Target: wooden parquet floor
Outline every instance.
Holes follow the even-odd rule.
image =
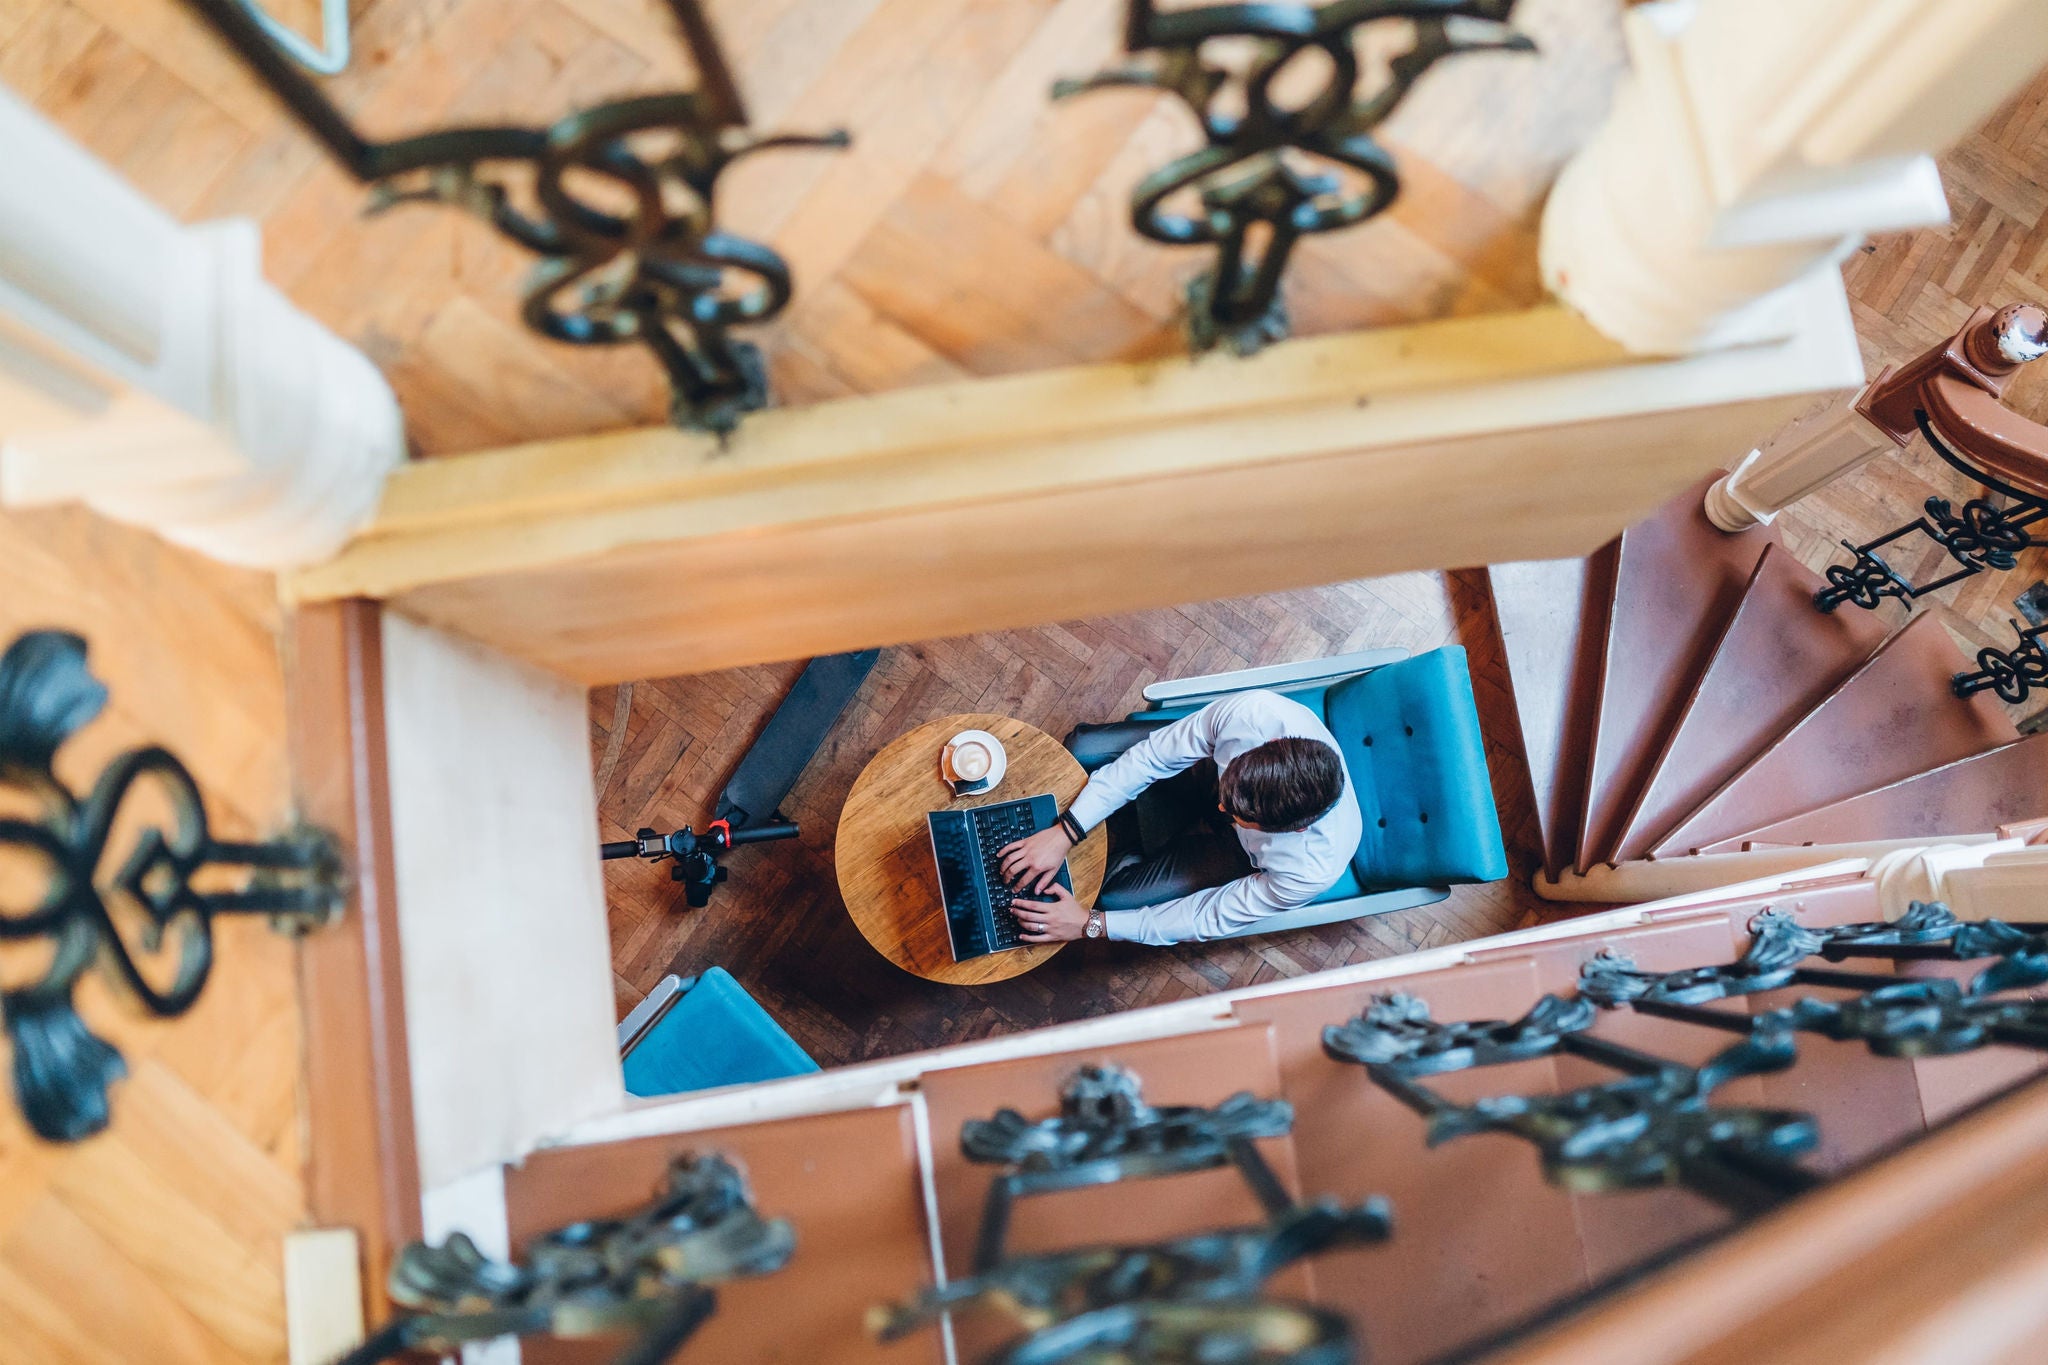
[[[2024,301],[2048,306],[2048,72],[2042,74],[1976,133],[1938,160],[1952,211],[1946,227],[1875,238],[1846,262],[1845,279],[1869,375],[1918,354],[1952,334],[1975,308]],[[1987,491],[1946,465],[1918,438],[1901,457],[1881,459],[1788,510],[1778,521],[1787,547],[1812,569],[1850,560],[1841,540],[1863,541],[1913,519],[1929,496],[1945,497],[1958,505]],[[2048,546],[2024,551],[2013,571],[1980,575],[1918,601],[1915,610],[1934,611],[1969,653],[1986,644],[2011,648],[2014,595],[2048,575]],[[2036,422],[2048,422],[2048,362],[2022,368],[2006,392],[2007,404]],[[1945,575],[1945,554],[1916,535],[1899,545],[1919,547],[1895,560],[1916,582]],[[1910,613],[1902,603],[1881,607],[1888,620],[1903,622]],[[2016,719],[2041,708],[2041,697],[2013,709]]]
[[[1526,889],[1537,837],[1520,752],[1490,737],[1492,776],[1516,871],[1506,884],[1457,890],[1447,903],[1375,919],[1237,944],[1069,949],[1026,978],[968,994],[930,985],[892,969],[852,929],[837,896],[830,859],[837,805],[868,758],[892,737],[933,716],[978,709],[1009,712],[1060,735],[1076,721],[1122,715],[1154,679],[1288,660],[1389,643],[1420,651],[1451,640],[1467,645],[1488,736],[1516,733],[1486,602],[1464,573],[1367,582],[891,649],[791,799],[805,830],[800,847],[769,846],[736,854],[733,877],[707,912],[689,912],[656,868],[608,864],[618,1004],[622,1013],[669,970],[687,974],[715,964],[731,969],[823,1064],[891,1054],[1213,991],[1513,928],[1554,912]],[[1955,218],[1948,227],[1875,239],[1844,267],[1870,374],[1949,335],[1977,304],[2048,298],[2048,73],[1941,163]],[[639,825],[703,824],[729,771],[797,671],[792,665],[600,689],[592,695],[592,728],[606,838],[623,838]],[[1929,495],[1963,500],[1981,493],[1917,443],[1902,459],[1880,461],[1780,517],[1786,546],[1814,569],[1843,558],[1841,538],[1863,539],[1911,518]],[[2048,551],[2032,550],[2014,572],[1980,577],[1923,601],[1967,646],[2009,642],[2010,597],[2048,570]],[[2014,407],[2048,421],[2048,363],[2025,371],[2009,393]],[[1913,569],[1934,569],[1936,550]]]
[[[1118,944],[1074,944],[1025,977],[975,990],[931,984],[894,968],[858,935],[839,897],[831,860],[839,809],[856,776],[883,744],[928,719],[975,710],[1013,715],[1061,737],[1078,722],[1115,719],[1134,707],[1150,682],[1391,645],[1421,652],[1451,643],[1468,648],[1485,730],[1492,737],[1516,733],[1483,587],[1476,575],[1413,574],[1111,618],[922,643],[888,650],[784,806],[804,831],[799,841],[739,849],[726,860],[732,875],[705,910],[689,910],[662,867],[636,862],[606,863],[618,1008],[622,1014],[664,975],[724,966],[823,1064],[831,1065],[959,1042],[1267,981],[1518,927],[1543,913],[1522,867],[1507,882],[1456,889],[1449,902],[1352,923],[1228,943],[1153,948]],[[640,826],[704,825],[731,770],[794,678],[797,664],[595,689],[590,714],[604,838],[624,839]],[[1488,751],[1496,797],[1512,848],[1534,849],[1533,814],[1519,752],[1492,742]]]
[[[47,1144],[29,1133],[10,1097],[0,1101],[0,1360],[10,1365],[266,1365],[286,1359],[281,1241],[306,1218],[300,1175],[300,1026],[294,946],[258,922],[220,923],[210,984],[189,1014],[170,1022],[149,1019],[90,974],[81,984],[79,1006],[90,1027],[121,1049],[130,1074],[112,1088],[112,1130],[80,1145]],[[73,789],[87,789],[114,752],[152,741],[169,744],[196,774],[217,833],[235,839],[272,834],[287,818],[283,680],[276,639],[278,611],[268,579],[224,568],[78,509],[0,514],[0,648],[23,630],[59,626],[87,637],[92,669],[111,690],[109,708],[60,752],[59,770]],[[48,966],[47,945],[31,941],[0,944],[0,983],[20,989]],[[0,880],[13,906],[31,885],[15,860],[0,856]],[[165,979],[164,963],[142,957],[152,979]]]
[[[1121,4],[1110,0],[708,0],[757,127],[853,132],[848,153],[773,152],[739,164],[721,186],[721,215],[729,229],[775,244],[795,269],[798,299],[774,324],[757,330],[780,401],[794,403],[948,379],[1176,350],[1179,291],[1207,255],[1146,244],[1128,226],[1128,190],[1143,173],[1199,145],[1186,109],[1158,93],[1118,90],[1051,105],[1052,81],[1097,70],[1116,55]],[[454,209],[417,206],[363,218],[364,192],[327,161],[176,0],[0,0],[0,78],[183,220],[245,214],[263,224],[268,275],[305,309],[376,358],[396,387],[420,453],[437,454],[666,420],[665,382],[639,348],[584,349],[539,340],[518,322],[517,301],[531,258]],[[1407,183],[1402,200],[1379,221],[1302,247],[1289,300],[1300,334],[1527,305],[1540,298],[1533,234],[1541,198],[1561,162],[1600,119],[1621,61],[1617,0],[1522,0],[1517,21],[1543,45],[1540,57],[1477,54],[1433,71],[1385,130]],[[337,102],[373,137],[460,121],[550,123],[582,104],[689,83],[688,64],[656,0],[360,0],[353,7],[355,63],[330,85]],[[314,0],[290,0],[280,12],[307,23]]]

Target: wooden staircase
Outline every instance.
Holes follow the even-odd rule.
[[[1293,1104],[1292,1133],[1260,1143],[1271,1168],[1297,1198],[1388,1199],[1396,1222],[1387,1242],[1324,1254],[1275,1278],[1268,1291],[1342,1311],[1376,1365],[1496,1357],[1529,1324],[1735,1225],[1734,1214],[1683,1188],[1579,1192],[1547,1182],[1528,1143],[1496,1133],[1431,1145],[1423,1120],[1323,1047],[1323,1031],[1393,990],[1427,1002],[1435,1019],[1516,1019],[1547,993],[1573,994],[1583,965],[1605,951],[1625,955],[1646,971],[1669,971],[1731,961],[1747,947],[1755,917],[1769,907],[1812,927],[1867,921],[1882,913],[1871,880],[1835,878],[1717,902],[1625,911],[1264,989],[1117,1017],[1135,1036],[1101,1039],[1107,1020],[1045,1031],[1027,1054],[982,1059],[965,1047],[883,1064],[896,1079],[879,1094],[850,1068],[820,1111],[701,1123],[718,1099],[675,1104],[678,1131],[545,1149],[504,1173],[508,1245],[516,1253],[567,1220],[621,1214],[639,1205],[671,1159],[686,1151],[721,1151],[745,1168],[764,1214],[793,1221],[799,1253],[784,1272],[720,1286],[720,1311],[686,1358],[741,1362],[986,1361],[1017,1328],[1000,1313],[955,1315],[951,1356],[936,1331],[882,1344],[859,1327],[872,1305],[906,1297],[941,1264],[952,1277],[968,1272],[991,1175],[960,1152],[961,1125],[1011,1106],[1034,1121],[1055,1111],[1061,1083],[1088,1064],[1128,1067],[1152,1103],[1213,1105],[1240,1091]],[[1881,1057],[1862,1045],[1802,1036],[1797,1068],[1728,1083],[1716,1103],[1796,1109],[1817,1119],[1823,1142],[1805,1161],[1823,1179],[1838,1176],[2045,1065],[2042,1054],[2008,1049],[1912,1060]],[[1259,1212],[1233,1173],[1216,1171],[1052,1194],[1018,1205],[1009,1241],[1018,1252],[1164,1239],[1257,1220]],[[1461,1104],[1489,1095],[1558,1092],[1611,1078],[1588,1061],[1563,1055],[1431,1077],[1432,1086]],[[1729,1036],[1626,1009],[1601,1012],[1595,1035],[1692,1066],[1728,1045]],[[604,1345],[529,1339],[522,1348],[527,1365],[569,1365],[611,1359]],[[1729,1003],[1756,1013],[1784,1007],[1807,989],[1788,988]],[[748,1108],[824,1083],[825,1076],[756,1089]]]
[[[1607,865],[1763,848],[1979,833],[2048,811],[2048,735],[2021,740],[2011,719],[1988,694],[1958,700],[1948,684],[1971,664],[1933,615],[1921,613],[1894,632],[1875,614],[1847,608],[1823,614],[1812,603],[1822,581],[1786,553],[1769,526],[1729,535],[1712,526],[1700,510],[1710,477],[1585,560],[1494,565],[1488,571],[1536,800],[1543,871],[1550,882]]]

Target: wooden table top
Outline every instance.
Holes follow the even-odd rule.
[[[969,808],[1052,792],[1064,810],[1086,783],[1085,771],[1057,740],[1025,722],[990,714],[962,714],[931,721],[887,744],[856,780],[845,802],[838,827],[835,856],[839,886],[850,915],[868,941],[895,965],[930,980],[967,986],[1005,980],[1029,971],[1058,951],[1063,944],[1033,945],[959,962],[953,961],[926,819],[928,811]],[[1007,772],[996,789],[963,798],[955,797],[940,775],[940,752],[954,733],[977,728],[997,736],[1007,752]],[[1106,862],[1106,835],[1099,828],[1068,855],[1069,870],[1077,899],[1090,904],[1100,889]]]

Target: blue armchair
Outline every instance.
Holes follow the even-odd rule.
[[[1443,900],[1450,885],[1501,880],[1509,873],[1464,649],[1453,645],[1411,659],[1403,650],[1376,650],[1321,660],[1155,684],[1144,691],[1147,706],[1128,717],[1133,722],[1165,724],[1233,692],[1265,687],[1316,710],[1339,742],[1360,803],[1365,833],[1347,875],[1310,905],[1262,920],[1246,933],[1269,933],[1354,919]],[[1145,795],[1137,801],[1140,827],[1148,824]]]
[[[626,1092],[637,1097],[654,1097],[813,1073],[821,1068],[725,969],[714,967],[695,978],[668,976],[617,1026]]]

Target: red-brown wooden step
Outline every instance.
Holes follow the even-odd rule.
[[[1703,849],[1707,852],[1737,852],[1746,844],[1790,846],[1995,832],[2000,827],[2048,816],[2048,734],[2041,733],[1762,828],[1751,830]]]
[[[1580,871],[1612,859],[1623,825],[1743,593],[1762,548],[1778,539],[1772,527],[1758,527],[1732,536],[1711,525],[1702,511],[1703,500],[1717,473],[1698,483],[1622,535],[1599,691],[1599,703],[1576,866]]]
[[[1966,665],[1962,655],[1934,614],[1922,614],[1897,633],[1863,666],[1769,748],[1759,755],[1655,847],[1656,857],[1685,854],[1993,748],[2017,737],[2016,729],[1990,693],[1958,700],[1949,689],[1949,679]]]
[[[1743,595],[1676,727],[1671,733],[1621,838],[1616,856],[1623,861],[1642,858],[1656,842],[1873,655],[1887,635],[1887,626],[1872,613],[1859,611],[1817,612],[1812,599],[1824,583],[1777,545],[1766,545]]]
[[[1502,639],[1541,839],[1544,872],[1553,879],[1575,864],[1586,794],[1587,763],[1597,711],[1598,682],[1619,541],[1604,546],[1585,559],[1519,562],[1490,565],[1487,571],[1496,623]]]

